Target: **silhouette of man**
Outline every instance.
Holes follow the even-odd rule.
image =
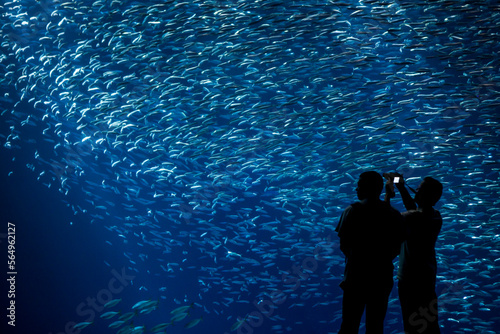
[[[405,333],[432,334],[440,333],[438,321],[438,301],[435,289],[436,282],[437,264],[435,250],[435,244],[442,225],[441,213],[433,208],[442,195],[443,185],[432,177],[426,177],[420,185],[413,199],[404,185],[404,181],[401,175],[392,173],[392,176],[399,176],[400,182],[395,184],[401,195],[405,206],[408,211],[403,213],[403,224],[404,238],[399,259],[398,278],[398,290],[402,313]]]
[[[346,208],[341,217],[336,230],[340,239],[340,249],[344,253],[346,262],[345,267],[344,278],[340,285],[343,290],[342,315],[342,322],[339,334],[358,333],[361,319],[366,308],[366,334],[373,334],[383,333],[384,319],[386,314],[389,296],[393,286],[393,260],[399,253],[402,239],[401,234],[401,214],[387,203],[379,199],[384,185],[383,177],[378,172],[370,171],[360,175],[356,190],[359,201]]]

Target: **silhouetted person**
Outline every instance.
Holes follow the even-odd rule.
[[[435,289],[436,283],[437,264],[435,250],[435,244],[442,225],[442,219],[440,213],[433,207],[441,197],[443,188],[440,182],[430,177],[425,178],[417,190],[413,200],[404,185],[403,179],[400,175],[400,182],[395,184],[401,195],[405,206],[408,211],[403,213],[404,241],[402,245],[399,259],[398,282],[398,289],[402,312],[405,333],[432,334],[440,333],[438,321],[438,301]]]
[[[401,214],[387,203],[379,199],[384,185],[383,177],[378,172],[370,171],[361,173],[356,190],[359,201],[349,206],[343,213],[336,229],[340,239],[340,248],[346,259],[344,278],[340,285],[343,290],[342,322],[339,334],[358,333],[362,315],[366,308],[366,334],[373,334],[383,333],[384,319],[386,314],[389,296],[393,286],[393,260],[399,253],[401,245]]]

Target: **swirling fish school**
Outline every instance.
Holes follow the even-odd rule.
[[[23,160],[27,174],[48,188],[50,195],[66,204],[81,222],[103,226],[111,235],[103,246],[119,251],[127,265],[126,270],[147,283],[138,286],[138,300],[186,299],[204,305],[204,323],[222,315],[237,327],[261,318],[237,318],[257,310],[252,302],[283,283],[282,273],[309,256],[318,242],[326,242],[343,208],[354,200],[354,177],[367,170],[402,172],[409,183],[431,174],[446,186],[440,210],[445,220],[437,247],[440,285],[460,281],[466,297],[461,303],[447,303],[440,324],[453,333],[498,332],[498,284],[500,146],[499,141],[500,72],[500,7],[495,1],[485,0],[248,1],[176,0],[161,1],[93,0],[54,1],[8,0],[0,5],[2,18],[0,68],[0,143],[9,156],[4,165]],[[330,293],[338,287],[341,254],[336,248],[324,263],[328,270],[293,282],[313,293],[304,301],[294,292],[279,307],[287,315],[271,317],[282,327],[269,328],[277,333],[302,332],[313,323],[323,333],[338,325],[340,307]],[[400,314],[397,301],[389,302],[387,331],[397,332]],[[316,311],[310,318],[292,313],[298,309]],[[158,295],[143,297],[144,291]]]

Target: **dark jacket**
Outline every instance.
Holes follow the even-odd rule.
[[[401,247],[401,252],[399,260],[398,279],[403,280],[411,280],[422,284],[426,283],[433,286],[435,285],[437,270],[437,265],[435,249],[435,245],[437,238],[442,226],[442,219],[439,211],[435,210],[428,212],[423,212],[420,210],[412,210],[407,212],[403,213],[403,218],[404,234],[405,240]]]
[[[346,264],[343,284],[348,284],[378,285],[381,281],[386,282],[393,279],[393,261],[400,251],[402,239],[402,221],[401,214],[387,203],[377,199],[375,200],[364,200],[350,205],[343,213],[336,229],[340,239],[340,248],[346,258]]]

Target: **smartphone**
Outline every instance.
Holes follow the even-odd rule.
[[[399,183],[400,179],[400,177],[394,177],[393,183],[396,183],[394,184]]]

